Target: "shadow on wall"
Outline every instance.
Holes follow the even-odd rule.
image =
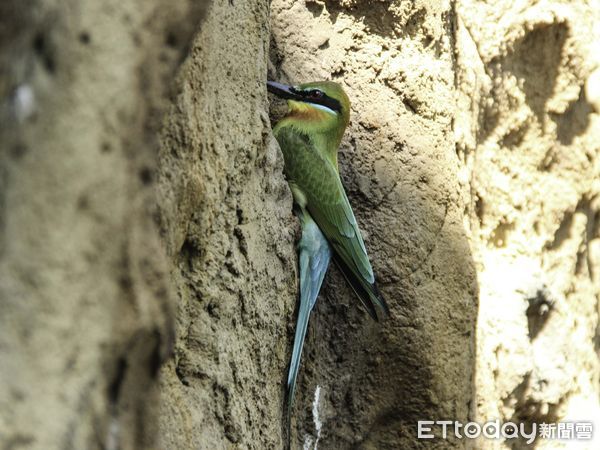
[[[510,45],[510,51],[492,59],[488,66],[493,73],[489,76],[505,83],[507,76],[515,76],[525,96],[525,102],[534,114],[541,127],[545,130],[545,122],[547,113],[557,126],[557,137],[562,145],[572,145],[574,138],[585,132],[590,122],[589,116],[593,109],[586,96],[582,85],[578,98],[569,103],[565,110],[552,112],[552,108],[548,108],[548,103],[556,94],[557,87],[562,88],[559,82],[560,68],[564,63],[565,45],[571,31],[567,22],[557,22],[539,26]],[[499,112],[505,102],[507,106],[512,101],[499,85],[494,92],[496,99],[491,105],[482,124],[481,130],[483,134],[478,137],[479,142],[483,142],[498,126],[500,119]],[[521,128],[508,134],[502,143],[510,147],[520,145],[527,128],[526,123]]]
[[[269,131],[263,96],[255,94],[264,87],[267,50],[262,40],[268,12],[265,4],[238,4],[233,8],[224,3],[214,3],[182,75],[181,91],[167,120],[159,169],[163,227],[173,261],[172,271],[180,299],[174,359],[161,373],[164,414],[161,418],[162,448],[226,448],[232,445],[280,449],[284,383],[293,337],[294,307],[297,296],[294,280],[296,224],[291,214],[291,196],[281,176],[281,157]],[[401,100],[384,85],[376,85],[380,95],[391,95],[397,115],[388,126],[375,129],[362,123],[360,98],[354,90],[355,116],[339,154],[342,176],[383,291],[390,304],[392,317],[379,325],[369,320],[336,268],[331,269],[311,323],[301,370],[293,424],[294,448],[302,447],[306,439],[320,439],[319,448],[415,448],[418,419],[468,419],[473,396],[474,347],[477,288],[475,273],[462,220],[464,208],[456,175],[456,161],[449,122],[442,124],[406,111]],[[276,48],[272,67],[279,67],[285,55]],[[440,441],[440,449],[463,445],[459,442]],[[319,394],[314,418],[312,410],[317,385]],[[272,79],[297,82],[310,80],[290,80],[278,75]],[[257,55],[264,55],[264,65],[256,64]],[[299,64],[309,60],[296,55]],[[316,73],[308,67],[304,74]]]
[[[368,232],[367,246],[383,292],[391,307],[391,317],[380,324],[373,322],[359,305],[337,268],[330,269],[311,323],[299,384],[299,394],[296,406],[296,440],[303,443],[315,436],[314,396],[316,388],[320,387],[320,421],[323,422],[320,441],[323,448],[416,448],[417,420],[467,419],[470,415],[471,401],[476,397],[474,392],[476,293],[472,260],[465,234],[450,232],[451,224],[442,221],[434,238],[419,236],[418,222],[433,218],[439,210],[439,205],[422,204],[416,209],[406,208],[403,215],[401,206],[392,215],[381,211],[391,207],[387,201],[374,210],[354,193],[348,193],[363,230]],[[423,258],[408,249],[413,246],[429,247]],[[404,195],[413,197],[415,192],[404,192],[388,201],[392,202]],[[404,231],[414,226],[411,238]],[[441,442],[441,448],[451,447],[450,443]],[[410,215],[412,220],[401,219]],[[406,241],[397,245],[389,243]]]
[[[464,204],[459,192],[453,146],[431,141],[419,118],[414,116],[400,122],[388,124],[389,128],[370,129],[361,124],[360,103],[350,93],[354,106],[350,125],[340,150],[340,173],[363,234],[380,287],[390,306],[391,317],[379,324],[370,319],[336,267],[330,268],[310,323],[299,378],[292,428],[293,448],[302,448],[318,440],[319,448],[335,449],[358,448],[443,448],[464,447],[465,441],[417,441],[418,420],[467,420],[473,416],[475,356],[475,330],[478,290],[473,260],[463,223]],[[272,41],[270,78],[293,84],[315,80],[289,78],[278,65],[285,58],[276,41]],[[274,124],[286,108],[272,98],[271,116]],[[397,129],[414,123],[413,139],[398,136]],[[310,67],[298,67],[296,73],[312,73]],[[380,146],[381,138],[392,141],[390,146]],[[309,64],[298,60],[298,65]]]
[[[395,13],[390,7],[390,2],[384,1],[374,2],[367,0],[362,0],[354,1],[351,5],[347,5],[342,2],[334,0],[326,0],[322,3],[306,3],[307,9],[312,13],[313,17],[317,18],[322,14],[324,9],[327,9],[333,22],[337,21],[338,16],[342,13],[348,14],[364,24],[370,33],[374,33],[383,37],[391,38],[401,36],[409,36],[414,38],[418,38],[422,37],[420,30],[424,23],[427,15],[427,8],[423,6],[414,8],[408,15],[400,19],[399,14]],[[427,42],[431,42],[431,37],[423,37]]]

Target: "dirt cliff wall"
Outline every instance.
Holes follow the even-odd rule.
[[[292,198],[282,174],[283,160],[270,129],[265,85],[268,50],[268,4],[260,0],[243,3],[214,2],[191,50],[189,58],[179,77],[180,91],[165,123],[162,142],[159,184],[164,233],[173,265],[172,276],[179,298],[174,357],[162,371],[161,447],[174,449],[261,448],[283,448],[283,381],[287,363],[291,329],[287,325],[293,316],[296,294],[294,242],[298,228],[292,214]]]
[[[521,1],[217,0],[212,2],[112,0],[108,2],[4,1],[0,14],[0,448],[56,448],[267,449],[284,447],[284,384],[293,335],[296,294],[296,242],[299,230],[271,126],[285,108],[265,93],[266,77],[289,83],[326,79],[340,81],[352,100],[351,122],[340,149],[340,170],[392,317],[378,325],[369,319],[335,267],[328,274],[307,337],[292,424],[291,448],[533,448],[520,441],[416,440],[417,420],[588,421],[600,418],[598,343],[600,236],[600,128],[599,9],[593,2]],[[535,448],[556,448],[560,443],[539,440]]]
[[[462,420],[469,418],[475,362],[475,323],[478,287],[463,217],[468,198],[463,194],[458,177],[460,161],[455,150],[453,124],[455,106],[454,13],[450,2],[299,2],[282,0],[271,3],[272,59],[271,77],[293,83],[308,80],[333,79],[343,84],[352,102],[351,123],[340,150],[340,171],[365,239],[382,291],[390,304],[391,318],[380,325],[372,322],[360,308],[337,270],[330,272],[309,335],[296,412],[296,446],[318,439],[321,448],[414,448],[420,446],[447,448],[463,445],[458,441],[416,442],[417,420],[435,417]],[[318,386],[321,429],[315,430],[312,403]]]
[[[463,162],[461,176],[471,196],[468,221],[480,287],[477,341],[477,419],[526,422],[595,421],[596,430],[600,423],[598,341],[598,301],[600,297],[600,225],[599,178],[600,172],[599,81],[600,18],[597,2],[498,2],[490,3],[459,1],[457,31],[459,103],[456,122],[457,146]],[[562,448],[560,443],[541,440],[535,448]],[[487,448],[507,448],[506,444],[486,442]]]
[[[158,145],[157,134],[172,78],[203,13],[205,3],[188,1],[3,1],[0,7],[0,449],[85,449],[154,448],[158,410],[157,374],[162,360],[170,354],[174,305],[169,283],[167,262],[155,223],[156,205],[153,186]]]

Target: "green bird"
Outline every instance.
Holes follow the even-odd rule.
[[[389,314],[388,306],[377,287],[372,267],[356,220],[339,176],[337,153],[342,137],[349,122],[350,104],[349,98],[339,84],[329,81],[307,83],[296,86],[290,86],[268,81],[268,91],[288,101],[288,113],[275,127],[273,131],[283,153],[285,165],[284,170],[296,204],[298,208],[302,226],[302,236],[299,244],[300,302],[296,333],[288,381],[288,413],[292,405],[299,362],[309,316],[315,302],[332,253],[335,262],[372,318],[378,321],[377,308],[385,315]]]

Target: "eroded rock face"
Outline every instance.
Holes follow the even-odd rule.
[[[285,379],[295,320],[297,223],[292,214],[292,199],[282,174],[282,157],[269,129],[283,108],[274,100],[270,111],[265,90],[266,77],[293,83],[331,78],[343,84],[353,103],[351,121],[340,150],[340,170],[392,317],[379,325],[369,319],[335,267],[329,272],[308,332],[292,424],[292,448],[518,448],[522,443],[457,440],[416,440],[418,419],[526,421],[591,420],[599,416],[598,301],[600,285],[599,150],[600,75],[598,54],[600,11],[584,2],[283,0],[215,1],[198,27],[205,2],[145,0],[61,2],[3,1],[0,11],[0,444],[10,448],[159,448],[163,449],[282,448],[286,440],[283,420]],[[177,87],[166,107],[169,85]]]
[[[160,200],[164,234],[173,263],[173,278],[179,297],[174,358],[162,371],[161,448],[182,449],[219,449],[237,445],[241,448],[283,448],[283,386],[290,342],[287,324],[292,319],[296,297],[296,258],[294,244],[298,226],[292,214],[292,197],[282,174],[283,159],[271,132],[267,111],[266,74],[268,47],[268,5],[264,2],[237,2],[233,5],[226,2],[215,2],[197,37],[179,81],[181,89],[165,123],[160,165]]]
[[[457,77],[460,93],[456,124],[457,142],[463,164],[462,177],[472,196],[469,219],[480,289],[480,306],[478,318],[477,417],[481,420],[495,419],[531,422],[588,421],[600,419],[597,343],[600,247],[599,195],[600,143],[596,74],[599,60],[599,11],[584,2],[526,2],[518,7],[510,2],[489,3],[458,1],[457,47],[459,51]],[[545,448],[553,442],[541,442],[537,448]]]
[[[378,326],[368,318],[336,269],[330,271],[313,319],[300,378],[294,433],[294,447],[318,440],[321,448],[415,448],[418,420],[431,418],[467,420],[472,399],[475,358],[476,277],[463,216],[467,200],[457,179],[461,163],[455,150],[452,120],[455,113],[454,47],[452,29],[454,16],[449,2],[301,2],[283,0],[271,2],[273,77],[292,83],[330,78],[343,84],[352,102],[351,123],[340,150],[340,170],[383,292],[391,308],[391,318]],[[319,430],[315,430],[313,407],[315,391],[319,387]],[[426,442],[446,449],[462,442]]]
[[[158,405],[157,376],[161,361],[169,352],[173,308],[164,253],[152,215],[156,209],[153,189],[158,127],[171,79],[203,12],[204,2],[180,0],[168,1],[7,1],[0,8],[0,447],[8,449],[90,449],[151,448],[155,443]]]
[[[366,447],[383,448],[415,445],[416,420],[429,417],[451,417],[467,420],[472,393],[477,285],[463,220],[466,199],[458,181],[459,160],[455,151],[452,126],[454,89],[452,15],[448,4],[393,7],[384,2],[371,11],[369,4],[303,4],[291,1],[271,3],[271,77],[290,82],[331,79],[343,82],[353,102],[352,121],[340,153],[342,175],[362,229],[382,289],[392,307],[392,317],[380,326],[369,319],[336,269],[331,269],[309,331],[292,433],[292,448],[312,442],[326,448]],[[296,291],[294,241],[297,231],[291,211],[291,197],[281,173],[281,156],[270,134],[264,83],[267,65],[267,5],[257,2],[238,5],[214,4],[180,77],[181,91],[165,123],[160,180],[163,231],[173,262],[173,272],[180,299],[175,360],[163,370],[162,446],[169,448],[222,448],[232,445],[253,448],[282,447],[282,389],[289,355]]]
[[[315,324],[317,338],[307,344],[313,350],[303,383],[309,393],[320,385],[324,408],[321,441],[327,447],[350,447],[358,442],[380,448],[395,441],[411,447],[406,440],[391,437],[394,432],[406,437],[415,426],[416,418],[460,419],[463,408],[447,409],[454,399],[477,399],[468,416],[480,420],[526,421],[592,420],[598,417],[598,366],[597,362],[599,208],[598,81],[598,12],[583,2],[519,2],[389,2],[333,1],[301,3],[281,0],[272,4],[273,52],[272,76],[292,82],[329,78],[343,82],[353,101],[353,121],[341,150],[342,174],[389,301],[396,307],[396,318],[383,327],[386,348],[395,348],[383,363],[393,367],[379,380],[379,369],[360,367],[361,354],[374,354],[373,349],[356,342],[364,338],[375,345],[380,337],[365,337],[363,323],[353,326],[357,337],[346,346],[348,334],[341,323],[331,332],[322,331],[342,315],[333,305],[348,301],[337,275],[331,276]],[[471,388],[465,383],[474,357],[467,338],[463,341],[447,330],[467,332],[475,310],[478,315],[476,381]],[[304,402],[305,417],[298,425],[299,442],[314,433],[308,397]],[[345,382],[331,387],[328,397],[326,367],[344,367]],[[436,325],[408,331],[400,327],[430,320]],[[324,351],[318,343],[338,338],[344,342]],[[430,362],[420,350],[431,342]],[[441,284],[448,296],[426,287]],[[471,257],[475,260],[478,281],[474,284]],[[422,371],[412,370],[406,351]],[[487,441],[476,445],[501,446]],[[394,379],[395,391],[386,387]],[[474,298],[479,290],[480,308]],[[444,346],[435,342],[442,335]]]

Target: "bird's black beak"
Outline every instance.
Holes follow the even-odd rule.
[[[297,100],[302,100],[303,97],[297,90],[290,86],[283,84],[271,81],[267,81],[267,90],[277,96],[284,99]]]

